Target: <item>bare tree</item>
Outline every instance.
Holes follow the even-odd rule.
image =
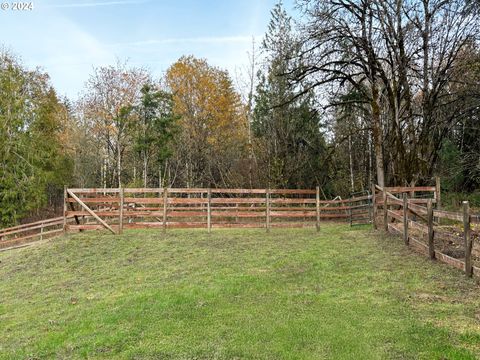
[[[286,73],[297,82],[311,79],[311,87],[321,87],[330,99],[330,105],[337,106],[343,102],[331,102],[340,94],[348,92],[352,87],[362,95],[360,99],[352,100],[360,106],[368,106],[371,132],[376,163],[377,183],[381,186],[386,183],[386,173],[392,183],[424,181],[432,175],[444,138],[463,112],[459,106],[454,112],[452,104],[464,104],[464,96],[452,91],[452,75],[456,67],[459,54],[469,43],[478,41],[479,18],[475,7],[469,6],[469,1],[453,0],[422,0],[416,1],[390,0],[329,0],[323,1],[305,0],[300,2],[307,19],[302,27],[303,49],[301,55],[306,66],[291,69]],[[441,109],[448,105],[451,112],[447,114]]]
[[[139,101],[143,84],[149,80],[149,75],[146,70],[139,68],[128,68],[126,64],[118,62],[115,66],[111,66],[95,68],[93,73],[87,82],[85,92],[81,99],[79,108],[84,120],[90,128],[92,135],[103,144],[102,149],[104,158],[103,171],[105,179],[105,184],[111,186],[115,183],[121,187],[123,169],[122,162],[125,151],[130,144],[130,136],[129,127],[135,120],[135,114],[132,110]],[[107,172],[110,172],[110,179],[107,184]]]

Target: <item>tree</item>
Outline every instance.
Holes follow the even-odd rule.
[[[350,188],[350,192],[354,192],[367,189],[372,181],[372,173],[371,140],[369,126],[368,110],[358,104],[361,99],[361,95],[353,87],[349,92],[340,96],[336,99],[332,99],[332,102],[342,104],[334,107],[334,122],[332,128],[333,137],[330,142],[333,152],[334,164],[332,164],[333,171],[330,180],[334,189],[334,193],[347,196],[346,188]],[[348,178],[349,186],[347,186],[347,176]]]
[[[385,183],[381,110],[380,100],[381,96],[378,56],[378,36],[373,25],[374,18],[371,1],[347,1],[338,3],[334,1],[303,1],[304,9],[309,18],[303,29],[303,48],[300,54],[304,66],[296,67],[290,72],[297,81],[303,81],[310,78],[311,84],[308,90],[324,85],[333,86],[329,96],[333,96],[343,89],[345,92],[347,84],[362,94],[362,102],[369,104],[371,126],[376,162],[377,183],[382,187]]]
[[[377,182],[380,186],[387,182],[399,184],[428,181],[433,174],[443,141],[463,112],[460,106],[464,101],[459,93],[453,92],[451,79],[457,65],[458,57],[469,43],[478,39],[479,17],[468,1],[454,0],[422,0],[416,1],[390,0],[386,1],[368,0],[326,1],[306,0],[301,2],[308,19],[302,27],[303,46],[299,56],[303,59],[303,65],[290,68],[287,74],[297,81],[310,79],[312,88],[320,88],[332,98],[338,99],[338,94],[346,94],[352,87],[362,96],[356,103],[360,106],[367,105],[376,163]],[[332,102],[331,107],[343,104]],[[451,112],[445,113],[447,106]]]
[[[171,179],[182,180],[187,187],[196,185],[201,186],[213,185],[226,186],[239,181],[236,168],[244,156],[246,145],[246,118],[243,112],[244,108],[227,72],[211,66],[204,60],[189,56],[181,58],[168,69],[166,76],[166,82],[173,95],[174,113],[180,117],[181,131],[175,147],[175,155],[176,169],[183,169],[178,178],[175,174]]]
[[[87,83],[85,91],[79,103],[79,115],[82,123],[90,129],[90,133],[101,144],[100,153],[103,158],[103,164],[100,170],[104,188],[105,186],[122,186],[123,162],[123,157],[130,146],[132,137],[131,126],[137,121],[136,114],[133,110],[140,102],[142,86],[149,81],[149,75],[146,70],[139,68],[129,68],[123,63],[118,62],[115,66],[111,66],[95,68],[93,73]]]
[[[237,76],[237,85],[240,89],[241,99],[245,106],[245,111],[247,126],[248,165],[248,184],[250,188],[260,185],[257,184],[258,176],[254,179],[254,173],[257,168],[258,164],[254,147],[252,128],[254,105],[254,98],[257,80],[258,52],[254,36],[252,38],[252,44],[251,51],[247,52],[248,58],[248,65],[243,67],[240,72],[240,76]]]
[[[0,222],[4,225],[13,224],[30,212],[47,204],[48,191],[61,188],[70,181],[72,165],[66,146],[62,141],[62,136],[65,132],[63,117],[65,113],[65,107],[57,97],[55,92],[51,86],[47,75],[37,70],[33,71],[26,70],[15,57],[7,52],[1,51],[0,56],[0,126],[0,189]]]
[[[323,182],[327,174],[324,167],[325,143],[321,130],[320,118],[314,106],[314,92],[307,92],[296,98],[295,90],[290,87],[287,79],[284,75],[293,64],[293,59],[298,55],[299,45],[292,31],[291,20],[279,2],[272,11],[272,17],[262,47],[265,54],[265,63],[262,70],[258,74],[258,84],[256,94],[252,128],[254,134],[261,143],[261,148],[265,149],[263,160],[264,166],[259,167],[267,169],[265,185],[276,187],[311,187]],[[296,62],[295,66],[302,66]]]
[[[445,114],[456,112],[457,121],[453,128],[448,132],[447,137],[444,141],[439,155],[438,172],[445,179],[443,188],[452,191],[473,191],[480,187],[480,120],[479,116],[480,82],[480,52],[472,45],[464,49],[458,57],[454,72],[451,76],[449,87],[451,92],[456,94],[462,100],[452,104],[452,108],[446,106],[442,109]]]
[[[141,91],[142,95],[140,104],[135,109],[138,115],[138,122],[136,127],[135,144],[135,149],[139,154],[142,160],[143,166],[143,186],[147,187],[149,173],[158,172],[159,176],[158,186],[165,186],[166,173],[162,176],[162,167],[165,168],[166,160],[172,155],[172,141],[177,129],[176,126],[177,117],[173,115],[173,102],[171,94],[161,90],[156,86],[152,84],[145,84]]]

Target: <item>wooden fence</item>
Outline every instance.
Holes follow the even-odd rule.
[[[65,219],[72,217],[75,221],[70,224],[65,223],[65,231],[79,231],[97,229],[107,229],[113,233],[121,233],[124,228],[161,228],[165,231],[169,228],[206,228],[209,232],[213,228],[264,228],[268,231],[272,228],[295,227],[315,227],[319,229],[322,220],[339,220],[348,221],[352,207],[359,203],[372,198],[368,195],[350,199],[320,200],[320,188],[312,190],[284,189],[218,189],[196,188],[116,188],[114,189],[65,189]],[[369,212],[368,208],[362,207],[363,214]]]
[[[321,222],[330,220],[354,223],[371,219],[374,228],[382,227],[385,231],[402,235],[405,244],[426,255],[462,270],[469,276],[480,275],[480,216],[471,212],[468,202],[463,202],[463,212],[452,212],[441,210],[440,185],[438,179],[436,186],[410,187],[380,187],[373,184],[371,193],[346,199],[320,200],[320,190],[275,189],[137,188],[93,189],[65,189],[64,200],[64,216],[11,227],[0,231],[0,249],[22,246],[33,241],[58,236],[67,231],[81,231],[99,229],[107,229],[113,233],[121,233],[124,228],[159,228],[165,231],[169,228],[206,228],[209,232],[214,228],[265,228],[267,232],[272,228],[299,227],[314,227],[320,231]]]
[[[375,229],[382,224],[384,231],[402,235],[405,244],[426,255],[432,259],[436,259],[462,270],[469,276],[473,274],[480,276],[480,247],[478,242],[480,235],[480,215],[475,215],[470,211],[468,202],[463,202],[463,212],[452,212],[439,209],[439,194],[432,197],[415,198],[415,194],[436,193],[436,187],[411,187],[382,188],[374,185],[373,199],[374,225]]]
[[[24,246],[34,241],[58,236],[67,231],[80,231],[100,229],[107,229],[113,233],[121,233],[124,228],[161,228],[164,232],[168,228],[206,228],[210,232],[212,228],[265,228],[267,232],[272,228],[299,227],[315,227],[319,231],[321,221],[348,221],[356,218],[371,219],[371,195],[365,195],[348,199],[320,200],[320,188],[312,190],[286,189],[217,189],[195,188],[163,188],[64,189],[64,216],[20,225],[0,230],[0,250]]]
[[[53,218],[39,221],[27,224],[24,224],[0,230],[0,249],[23,246],[25,244],[36,240],[40,240],[61,235],[64,230],[64,224],[65,220],[64,217]]]

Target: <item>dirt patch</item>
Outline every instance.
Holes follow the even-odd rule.
[[[457,259],[464,259],[465,255],[464,233],[460,226],[443,226],[435,232],[435,248],[440,250],[444,254]],[[472,229],[471,233],[472,241],[473,241],[472,258],[473,264],[480,267],[480,231],[476,229]]]
[[[464,249],[452,248],[447,248],[441,252],[444,253],[444,254],[457,259],[462,259],[465,257],[465,253]]]

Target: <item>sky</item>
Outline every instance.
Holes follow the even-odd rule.
[[[252,47],[252,37],[259,44],[267,28],[270,17],[270,12],[277,0],[50,0],[32,0],[33,10],[12,10],[13,3],[19,0],[0,0],[0,3],[9,5],[7,9],[0,9],[0,44],[19,56],[23,64],[29,68],[39,67],[50,75],[52,83],[59,95],[75,100],[83,88],[86,81],[95,66],[114,65],[118,60],[123,61],[127,60],[129,65],[146,67],[157,77],[161,76],[170,65],[183,55],[192,55],[206,59],[211,64],[228,70],[234,80],[248,63],[248,53]],[[294,0],[284,0],[283,4],[289,13],[294,10]]]

